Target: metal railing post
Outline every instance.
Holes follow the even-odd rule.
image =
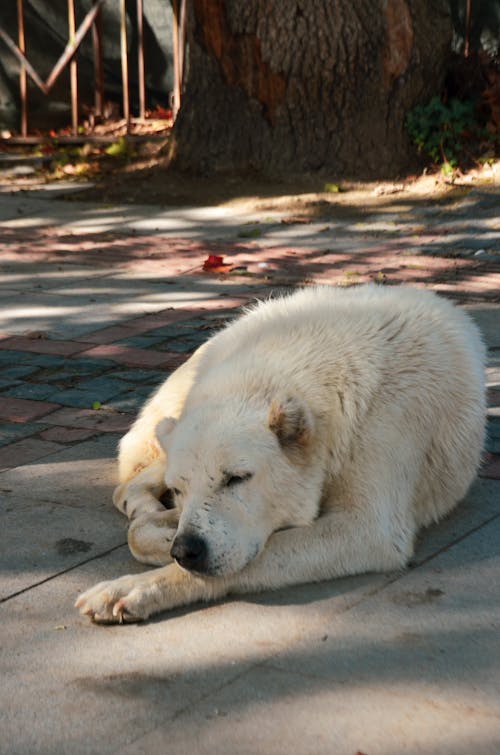
[[[103,55],[102,12],[100,6],[92,26],[92,34],[94,65],[94,106],[96,115],[102,118],[104,111],[104,80]],[[98,0],[93,0],[95,6]]]
[[[28,128],[27,105],[27,76],[25,64],[21,61],[19,77],[20,96],[21,104],[21,133],[23,137],[27,136]],[[18,43],[19,49],[24,56],[25,53],[25,32],[24,23],[23,0],[17,0],[18,32]]]
[[[73,135],[77,135],[78,131],[78,72],[76,56],[71,59],[70,66],[71,107],[72,117],[72,131]],[[69,40],[70,44],[74,44],[76,31],[75,10],[74,0],[68,0],[68,24]]]
[[[137,20],[138,42],[138,75],[139,97],[139,117],[144,120],[145,117],[145,77],[144,54],[144,39],[143,16],[143,0],[137,0]]]

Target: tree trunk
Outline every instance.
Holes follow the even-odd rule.
[[[173,155],[177,167],[199,171],[252,169],[274,175],[320,171],[345,177],[371,178],[394,175],[408,166],[409,146],[404,127],[405,114],[415,105],[440,92],[451,36],[451,24],[444,0],[191,0],[189,24],[189,63],[183,101],[174,132]]]

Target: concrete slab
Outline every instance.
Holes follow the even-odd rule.
[[[284,752],[349,755],[354,753],[443,755],[496,754],[500,748],[500,658],[497,651],[500,617],[495,576],[499,567],[498,542],[500,522],[498,518],[427,565],[404,576],[341,615],[332,610],[315,636],[291,640],[289,647],[270,659],[264,659],[214,695],[207,696],[194,708],[188,705],[177,718],[121,750],[126,753],[195,752],[199,755],[264,752],[278,755]],[[479,595],[477,585],[484,586]]]
[[[107,433],[99,437],[67,448],[45,457],[39,462],[16,467],[0,474],[0,490],[7,490],[19,500],[30,500],[36,503],[42,501],[52,504],[62,503],[74,507],[87,507],[96,514],[101,508],[110,507],[111,493],[116,481],[116,450],[120,436],[114,433]]]
[[[133,565],[123,548],[84,564],[3,603],[0,607],[2,626],[2,685],[0,691],[0,725],[9,753],[36,752],[66,753],[115,752],[165,722],[174,720],[187,706],[196,709],[204,698],[210,698],[243,673],[301,638],[321,633],[322,616],[300,604],[270,606],[257,604],[250,598],[218,605],[173,612],[166,617],[138,626],[97,627],[73,610],[72,605],[79,591],[103,578],[142,570],[139,564]],[[376,577],[362,577],[340,587],[339,600],[350,590],[359,597],[373,588]],[[179,752],[166,745],[160,752]]]
[[[115,451],[117,435],[84,442],[45,457],[38,462],[20,466],[0,474],[0,495],[2,522],[0,533],[0,602],[13,594],[37,584],[89,558],[126,542],[126,521],[111,505],[111,496],[116,472]]]
[[[455,753],[456,744],[476,742],[475,752],[493,753],[492,726],[500,698],[489,687],[483,695],[476,695],[476,678],[485,672],[483,663],[462,662],[473,630],[473,646],[483,659],[494,656],[494,636],[490,636],[494,605],[498,518],[424,566],[404,575],[371,575],[299,587],[272,594],[246,596],[220,604],[176,611],[137,627],[94,627],[70,608],[78,591],[101,579],[142,570],[123,549],[97,559],[7,601],[2,607],[3,649],[15,662],[4,664],[3,689],[8,702],[15,684],[17,706],[2,705],[4,736],[18,748],[8,752],[116,752],[127,747],[146,753],[238,753],[298,751],[306,753],[341,753],[364,752]],[[117,527],[90,503],[93,521],[92,533],[117,532]],[[77,508],[75,523],[84,529],[83,511]],[[446,627],[450,633],[444,654],[437,651],[446,639]],[[449,690],[459,683],[464,689],[452,694]],[[489,488],[482,484],[485,506]],[[449,659],[455,641],[462,643]],[[17,727],[20,714],[27,726]],[[464,616],[457,621],[461,601]],[[479,595],[474,585],[486,586]],[[466,606],[479,605],[471,614]],[[34,653],[39,657],[34,674]]]
[[[487,345],[491,349],[500,349],[500,313],[498,307],[485,304],[481,305],[477,305],[466,305],[465,308],[476,322],[480,329]]]
[[[500,514],[500,486],[497,481],[488,479],[478,478],[473,484],[466,497],[450,514],[450,515],[439,523],[422,531],[419,535],[414,558],[412,560],[412,564],[422,564],[440,551],[459,541],[465,536],[493,519]]]
[[[109,506],[99,512],[98,522],[92,508],[74,508],[59,502],[35,501],[21,498],[14,493],[5,495],[5,504],[2,508],[2,528],[0,536],[0,602],[20,592],[36,585],[99,554],[107,552],[111,549],[126,544],[126,520]]]

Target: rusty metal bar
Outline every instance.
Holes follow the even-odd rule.
[[[24,67],[26,71],[32,79],[43,92],[46,93],[46,88],[45,84],[39,76],[36,71],[26,58],[24,54],[5,31],[0,26],[0,38],[1,38]]]
[[[22,61],[19,74],[19,82],[21,106],[21,133],[24,138],[27,134],[28,129],[27,106],[27,76],[25,64]],[[18,34],[18,44],[20,52],[24,55],[25,53],[25,32],[24,23],[23,0],[17,0]]]
[[[69,41],[63,53],[57,62],[45,83],[41,87],[44,92],[48,94],[54,85],[57,79],[68,63],[75,54],[94,21],[101,7],[106,0],[96,0],[95,4],[89,11],[82,22],[74,36],[74,39]]]
[[[129,133],[130,127],[129,87],[128,66],[127,38],[126,15],[126,5],[125,0],[120,0],[120,15],[121,19],[120,26],[120,38],[121,60],[123,99],[123,106],[124,116],[126,123],[126,132]]]
[[[138,44],[138,75],[139,97],[139,117],[143,119],[145,118],[145,77],[144,54],[143,0],[137,0],[137,22]]]
[[[466,15],[465,30],[464,51],[464,55],[467,59],[470,54],[470,38],[471,20],[472,0],[467,0],[466,5]]]
[[[182,94],[182,87],[184,72],[185,43],[186,31],[186,0],[181,0],[179,34],[179,60],[180,82],[179,89]]]
[[[173,29],[173,52],[174,74],[174,85],[172,103],[173,118],[175,122],[180,106],[180,87],[181,89],[180,68],[179,39],[179,0],[172,0],[173,21],[172,25]]]
[[[70,78],[71,100],[72,124],[72,132],[74,136],[78,133],[78,75],[77,62],[75,57],[73,57],[70,62]],[[72,46],[74,43],[76,28],[75,9],[74,0],[68,0],[68,20],[69,42]]]
[[[186,14],[186,0],[180,0],[180,8],[179,5],[179,0],[173,0],[172,4],[173,16],[173,48],[174,70],[174,88],[172,102],[173,117],[175,121],[181,102],[184,60],[185,38]]]
[[[95,114],[100,117],[103,117],[104,107],[104,79],[103,56],[103,44],[102,13],[100,4],[93,0],[94,5],[98,4],[98,10],[92,28],[93,51],[94,57],[94,100]]]

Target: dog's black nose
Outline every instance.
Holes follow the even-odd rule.
[[[171,555],[183,568],[190,570],[203,571],[207,555],[207,546],[205,541],[201,538],[195,535],[178,535],[174,540],[171,547]]]

